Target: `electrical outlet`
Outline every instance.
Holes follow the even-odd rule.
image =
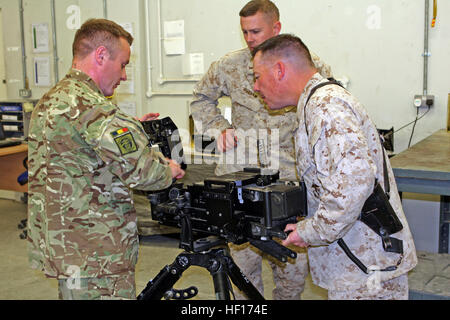
[[[418,108],[425,107],[432,107],[434,104],[434,99],[435,99],[434,95],[415,95],[414,98],[414,107]]]
[[[29,89],[20,89],[19,92],[20,97],[25,98],[30,98],[32,94],[31,90]]]

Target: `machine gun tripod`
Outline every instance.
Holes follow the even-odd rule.
[[[198,289],[193,286],[183,290],[179,290],[172,288],[181,277],[183,273],[191,266],[199,266],[207,269],[212,277],[214,286],[215,294],[217,300],[230,300],[232,289],[230,280],[251,300],[264,300],[264,298],[243,273],[233,260],[229,253],[229,249],[225,240],[215,236],[208,237],[199,239],[193,242],[193,248],[192,252],[184,251],[178,255],[173,263],[164,267],[155,278],[149,281],[145,289],[141,292],[137,298],[139,300],[160,300],[161,298],[170,299],[183,300],[192,298],[197,295]],[[293,258],[296,258],[296,253],[274,242],[280,248],[282,248],[283,253]]]

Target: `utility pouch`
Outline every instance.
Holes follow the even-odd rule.
[[[392,207],[386,194],[378,182],[373,192],[365,202],[359,219],[369,227],[382,238],[382,241],[384,250],[388,252],[403,253],[402,241],[389,236],[403,229],[403,226],[397,216]]]
[[[379,271],[394,271],[401,262],[403,255],[403,241],[389,236],[403,229],[403,226],[391,206],[387,195],[379,183],[377,181],[373,192],[369,197],[364,204],[359,220],[365,224],[381,237],[383,248],[386,252],[391,252],[400,254],[400,258],[396,265],[389,266]],[[351,251],[342,238],[336,241],[346,254],[364,273],[368,274],[369,270]]]

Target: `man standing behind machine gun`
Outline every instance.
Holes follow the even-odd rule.
[[[190,106],[197,133],[208,134],[208,131],[216,131],[217,150],[227,159],[234,159],[233,163],[218,163],[215,173],[219,175],[240,171],[247,167],[261,167],[263,160],[257,158],[258,150],[256,141],[246,141],[246,138],[256,140],[251,135],[244,138],[238,134],[254,132],[264,133],[265,137],[279,137],[273,144],[279,147],[278,154],[271,153],[269,158],[279,163],[280,178],[284,180],[298,180],[295,170],[294,143],[291,132],[295,124],[295,106],[271,112],[252,88],[254,79],[250,51],[265,40],[277,35],[281,29],[279,10],[273,2],[266,0],[254,0],[247,3],[239,13],[242,31],[248,47],[230,53],[211,65],[207,73],[194,89],[194,99]],[[275,287],[273,291],[273,299],[282,300],[300,299],[308,270],[306,254],[302,251],[298,255],[295,263],[287,263],[283,267],[268,260],[273,272]],[[262,269],[262,253],[245,244],[240,246],[230,245],[231,254],[235,261],[259,291],[263,294]],[[232,103],[232,127],[217,107],[219,98],[229,96]],[[320,73],[325,77],[331,77],[330,68],[321,61],[318,56],[313,56],[314,62]],[[244,299],[243,295],[236,292],[236,298]]]
[[[318,74],[307,48],[299,38],[291,35],[280,35],[266,41],[254,50],[255,91],[259,92],[271,109],[275,109],[298,103],[297,119],[298,125],[293,132],[295,139],[298,171],[306,185],[309,217],[297,223],[287,225],[285,232],[292,231],[282,245],[294,244],[300,247],[307,247],[311,274],[314,283],[328,290],[328,299],[408,299],[408,283],[407,272],[417,264],[414,242],[404,215],[393,172],[375,126],[362,105],[336,81],[328,81]]]

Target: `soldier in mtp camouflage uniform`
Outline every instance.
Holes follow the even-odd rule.
[[[251,58],[251,50],[265,40],[278,34],[281,28],[278,9],[270,0],[248,2],[240,12],[242,30],[248,47],[229,53],[211,65],[208,71],[194,89],[194,99],[191,104],[191,113],[198,133],[208,133],[217,140],[217,148],[222,154],[215,171],[216,175],[221,175],[242,170],[247,167],[258,167],[265,166],[279,170],[281,179],[294,181],[298,180],[295,169],[294,142],[292,132],[296,126],[295,105],[271,112],[258,95],[253,90],[254,76]],[[274,282],[276,287],[273,291],[273,299],[299,299],[304,289],[304,280],[308,271],[306,252],[297,248],[298,256],[295,262],[282,265],[269,262],[273,270]],[[262,269],[262,253],[252,246],[245,244],[240,246],[230,245],[231,254],[237,264],[259,291],[263,294]],[[230,97],[232,105],[232,126],[221,114],[218,106],[218,99],[225,96]],[[314,62],[320,73],[325,77],[332,77],[330,68],[314,55]],[[257,139],[262,139],[267,161],[262,161],[258,155]],[[243,298],[242,294],[236,293],[237,298]]]
[[[32,267],[43,270],[46,276],[59,280],[59,296],[63,299],[92,299],[115,298],[136,299],[135,266],[138,255],[138,239],[136,213],[133,204],[130,188],[149,190],[165,188],[171,184],[173,177],[180,178],[184,173],[176,163],[164,160],[161,154],[153,152],[148,146],[148,139],[139,121],[124,113],[105,96],[111,96],[120,82],[126,80],[125,67],[129,61],[132,36],[114,22],[102,19],[90,19],[76,33],[73,48],[73,65],[68,74],[39,101],[32,114],[29,133],[29,181],[28,232],[29,256]],[[150,119],[153,114],[147,114],[142,120]]]
[[[283,244],[307,247],[311,274],[314,283],[328,290],[328,299],[408,299],[408,285],[407,272],[417,264],[414,242],[404,214],[390,163],[384,152],[377,130],[362,105],[346,90],[334,83],[312,90],[318,85],[327,81],[318,73],[311,60],[308,49],[296,36],[280,35],[265,42],[254,50],[255,91],[259,92],[269,107],[275,109],[298,102],[298,124],[294,131],[298,174],[306,182],[309,215],[307,219],[287,226],[285,232],[292,231]],[[364,203],[373,191],[376,180],[384,187],[383,159],[385,159],[390,189],[390,203],[404,228],[391,236],[403,241],[403,253],[388,252],[383,249],[382,238],[359,219]],[[354,263],[339,245],[338,239],[343,239],[351,253],[367,268],[365,272]]]

